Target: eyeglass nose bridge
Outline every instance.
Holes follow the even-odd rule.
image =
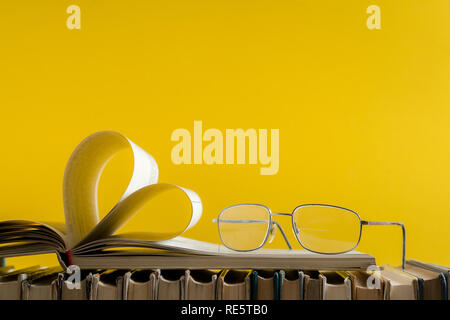
[[[272,213],[271,212],[272,216],[283,216],[292,217],[293,215],[293,213],[281,212],[274,212],[276,213]],[[294,221],[292,221],[292,228],[294,229],[294,233],[297,234],[301,233],[300,232],[300,230],[297,226],[297,223]],[[288,242],[287,240],[286,242]],[[281,229],[281,226],[280,227]]]
[[[283,229],[279,223],[273,220],[272,221],[272,225],[275,225],[280,231],[289,249],[292,250],[292,247],[288,239],[286,234]],[[291,214],[287,213],[272,213],[272,216],[276,215],[291,216]],[[272,232],[272,226],[271,229],[270,228],[269,232]]]

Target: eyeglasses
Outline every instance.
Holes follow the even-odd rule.
[[[212,220],[218,224],[219,235],[222,242],[229,249],[246,252],[256,250],[264,246],[267,242],[271,243],[278,228],[290,250],[292,247],[283,229],[278,222],[273,220],[273,216],[290,216],[294,235],[301,246],[311,252],[323,254],[340,254],[354,250],[360,242],[363,226],[372,225],[396,225],[402,227],[403,247],[402,265],[405,266],[406,232],[403,223],[397,222],[381,222],[361,220],[360,216],[354,211],[339,206],[319,204],[308,204],[297,206],[292,213],[272,213],[268,207],[260,204],[238,204],[226,208],[221,211],[217,219]]]

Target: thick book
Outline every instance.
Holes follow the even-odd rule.
[[[383,279],[379,274],[374,272],[354,271],[347,272],[341,272],[342,275],[350,278],[352,285],[352,300],[383,300],[384,296],[384,290],[385,284]]]
[[[59,297],[60,280],[59,276],[61,271],[60,267],[55,267],[53,268],[45,268],[40,272],[32,274],[25,279],[21,283],[21,300],[57,300],[61,297]]]
[[[304,274],[304,300],[324,300],[324,294],[323,290],[324,286],[325,278],[319,271],[306,271]]]
[[[185,292],[184,296],[186,300],[214,300],[216,297],[216,290],[217,284],[218,270],[185,270]]]
[[[22,283],[26,280],[28,276],[34,276],[35,274],[42,273],[43,269],[39,266],[33,266],[28,268],[16,270],[11,270],[10,268],[2,267],[2,270],[0,270],[0,300],[20,300],[22,297]]]
[[[217,280],[216,293],[216,300],[251,300],[251,278],[252,270],[230,270],[226,269],[221,271]]]
[[[418,294],[420,300],[447,300],[447,284],[445,276],[440,270],[431,269],[422,265],[413,262],[407,261],[405,268],[401,270],[417,278],[418,282],[419,292],[419,296]]]
[[[344,274],[340,272],[322,271],[320,272],[323,277],[323,296],[324,300],[352,300],[352,284],[350,276]]]
[[[418,300],[419,296],[419,289],[418,278],[402,270],[403,269],[394,268],[388,265],[382,267],[382,270],[380,271],[380,275],[384,281],[385,285],[384,296],[384,300]]]
[[[437,265],[435,264],[422,262],[417,260],[411,259],[412,260],[408,260],[408,264],[423,268],[429,270],[437,272],[441,274],[442,285],[444,289],[443,294],[442,293],[444,300],[449,300],[450,294],[450,268],[443,266]]]
[[[280,300],[279,293],[280,284],[279,279],[279,272],[274,270],[253,270],[251,276],[251,284],[252,300]]]
[[[303,271],[297,270],[279,270],[279,279],[280,287],[279,292],[280,296],[280,300],[304,300],[304,275]]]
[[[232,251],[220,245],[186,238],[181,236],[185,231],[193,227],[200,219],[202,212],[202,204],[199,196],[191,190],[166,183],[158,183],[158,166],[153,157],[120,133],[109,131],[94,133],[81,142],[71,155],[65,170],[63,184],[63,203],[66,223],[46,223],[33,221],[17,220],[0,222],[0,258],[6,257],[56,252],[62,266],[76,265],[83,269],[197,269],[242,268],[253,268],[345,270],[364,269],[370,265],[376,265],[375,260],[372,256],[354,251],[349,253],[334,255],[321,255],[302,250],[288,250],[266,249],[245,253]],[[178,230],[168,232],[150,231],[123,234],[117,232],[149,203],[156,197],[174,195],[185,207],[186,225]],[[99,219],[97,196],[98,183],[103,169],[110,159],[122,149],[130,149],[134,157],[134,170],[129,184],[120,200],[103,219]],[[166,219],[170,225],[171,211],[153,214],[161,219]]]
[[[155,285],[157,278],[158,270],[134,270],[127,272],[124,276],[123,300],[155,300],[156,292]]]

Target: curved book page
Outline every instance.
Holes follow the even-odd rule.
[[[111,236],[128,221],[150,201],[155,197],[164,192],[174,188],[183,191],[190,205],[185,214],[190,215],[189,223],[181,230],[165,233],[156,232],[148,234],[148,240],[163,240],[170,239],[179,235],[197,223],[201,216],[202,210],[201,200],[197,194],[191,190],[168,184],[157,184],[158,176],[158,167],[153,157],[120,133],[109,131],[104,131],[93,134],[80,143],[71,156],[66,167],[63,185],[63,193],[64,207],[68,237],[67,247],[72,248],[105,237]],[[128,186],[122,197],[112,210],[100,221],[97,202],[97,186],[104,167],[113,156],[125,148],[130,148],[134,158],[134,170]]]

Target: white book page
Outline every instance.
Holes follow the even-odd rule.
[[[176,237],[195,225],[201,217],[202,207],[200,197],[194,192],[188,189],[169,184],[158,184],[158,166],[153,157],[120,133],[109,131],[104,131],[93,134],[81,142],[72,154],[66,167],[63,184],[63,198],[68,238],[67,247],[70,249],[92,241],[111,236],[126,223],[149,201],[163,192],[172,189],[178,189],[184,192],[189,204],[185,214],[189,217],[189,222],[183,229],[165,233],[155,232],[149,236],[149,240],[163,240]],[[100,221],[97,202],[97,187],[103,168],[116,153],[126,148],[130,149],[134,158],[134,170],[128,186],[121,198],[111,211]],[[167,219],[167,215],[160,217]]]

